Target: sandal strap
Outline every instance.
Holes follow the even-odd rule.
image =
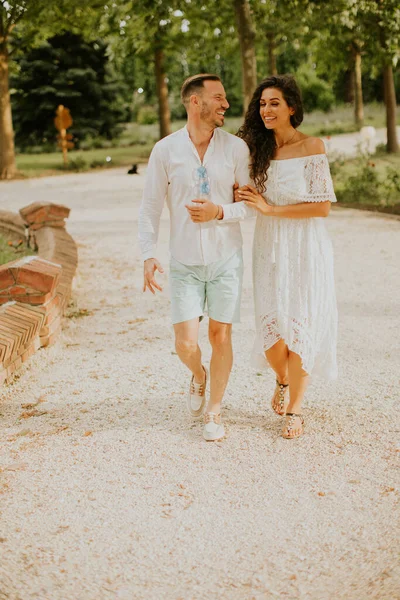
[[[289,386],[289,384],[284,384],[280,383],[276,378],[276,384],[280,387],[281,387],[285,388]]]
[[[285,393],[285,389],[290,385],[288,384],[281,384],[276,378],[276,383],[278,390],[277,389],[278,395],[278,401],[280,412],[284,411]]]
[[[300,420],[302,425],[304,425],[304,416],[303,418],[302,414],[296,413],[291,413],[287,412],[286,415],[287,416],[291,417],[290,418],[289,422],[293,423],[295,418],[298,417]]]

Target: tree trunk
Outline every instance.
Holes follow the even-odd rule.
[[[243,96],[244,112],[246,112],[257,83],[256,63],[255,42],[255,33],[252,22],[249,0],[234,0],[235,12],[241,52]]]
[[[276,51],[275,36],[273,32],[267,32],[266,37],[267,37],[268,59],[268,71],[269,75],[278,75],[276,60]]]
[[[355,83],[354,70],[355,69],[351,68],[345,72],[345,91],[344,89],[345,99],[344,97],[345,102],[349,104],[353,104],[355,97]]]
[[[388,63],[384,65],[384,93],[386,109],[387,139],[387,153],[394,153],[399,152],[399,145],[397,137],[396,122],[396,99],[393,72],[392,63]]]
[[[164,71],[164,53],[162,48],[156,46],[155,53],[155,69],[157,93],[158,98],[159,114],[160,139],[165,137],[171,133],[171,125],[169,104],[168,97],[168,88],[166,79],[166,75]]]
[[[14,137],[9,87],[8,53],[5,41],[0,46],[0,179],[9,179],[16,175],[16,168],[14,142]]]
[[[353,43],[354,77],[354,112],[355,122],[357,126],[361,127],[363,123],[364,119],[363,95],[362,90],[362,85],[361,52],[360,48],[357,43]]]

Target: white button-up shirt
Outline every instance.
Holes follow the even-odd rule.
[[[242,238],[240,225],[237,221],[254,214],[253,210],[242,203],[233,204],[233,186],[236,180],[240,186],[250,183],[249,170],[249,151],[246,143],[241,139],[219,128],[215,129],[202,163],[185,125],[185,127],[159,141],[154,147],[149,160],[145,181],[144,192],[139,214],[139,241],[143,259],[156,258],[156,248],[160,219],[165,199],[170,213],[170,250],[173,258],[186,265],[207,265],[222,259],[227,259],[242,247]],[[226,220],[215,220],[204,223],[193,223],[185,206],[191,202],[196,196],[194,189],[195,171],[201,166],[205,166],[210,183],[210,193],[209,198],[213,203],[223,205],[226,210]]]

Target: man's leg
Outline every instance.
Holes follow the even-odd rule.
[[[210,366],[210,398],[206,412],[220,413],[222,399],[227,385],[233,362],[232,342],[231,340],[232,324],[219,322],[210,318],[209,323],[209,338],[212,348],[212,354]]]
[[[227,385],[233,362],[232,342],[231,338],[233,322],[238,322],[240,318],[240,306],[243,266],[241,249],[226,261],[222,261],[217,265],[212,265],[211,275],[208,281],[206,292],[209,316],[209,338],[212,348],[212,356],[210,366],[210,400],[206,411],[219,414],[223,396]]]
[[[175,343],[176,351],[181,361],[187,366],[194,376],[195,383],[203,383],[205,379],[205,374],[201,360],[201,351],[198,344],[199,318],[197,317],[187,321],[175,324],[174,323],[175,339]]]

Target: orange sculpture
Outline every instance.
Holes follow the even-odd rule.
[[[56,116],[54,120],[55,126],[60,133],[57,137],[58,143],[58,147],[62,148],[64,163],[65,167],[68,163],[68,154],[67,156],[68,149],[72,149],[74,147],[74,143],[72,142],[73,136],[72,134],[68,134],[66,130],[71,126],[73,122],[69,109],[63,106],[64,105],[59,105],[56,111]]]

